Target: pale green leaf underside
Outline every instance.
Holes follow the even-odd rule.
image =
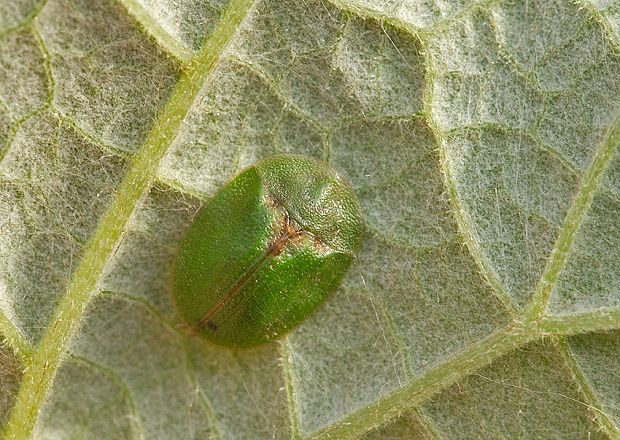
[[[423,439],[520,438],[620,438],[620,150],[620,2],[348,0],[319,1],[223,0],[23,0],[0,3],[0,335],[0,418],[7,438],[200,438],[227,439],[308,438]],[[301,153],[327,160],[351,180],[361,201],[367,226],[364,247],[338,293],[283,341],[238,352],[212,346],[181,327],[170,293],[170,270],[178,242],[197,208],[241,168],[277,151]]]

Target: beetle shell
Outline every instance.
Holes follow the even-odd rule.
[[[308,157],[295,155],[278,155],[266,159],[244,170],[221,189],[197,214],[180,245],[173,273],[173,292],[179,313],[186,323],[213,342],[226,346],[245,347],[260,344],[282,336],[309,315],[338,285],[360,247],[363,233],[363,223],[358,201],[350,185],[327,164]]]

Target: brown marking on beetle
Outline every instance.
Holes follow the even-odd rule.
[[[266,251],[251,267],[223,296],[215,305],[210,308],[197,324],[197,327],[201,327],[206,326],[212,330],[217,330],[217,327],[211,320],[215,314],[219,312],[243,287],[265,262],[267,259],[272,258],[280,254],[288,242],[301,236],[306,235],[316,239],[313,234],[300,228],[296,228],[288,213],[281,205],[280,207],[284,213],[282,233],[274,242],[270,244]],[[275,203],[273,199],[270,200]]]
[[[314,240],[314,248],[319,252],[323,254],[325,254],[331,251],[331,248],[327,245],[319,238],[315,236],[313,236]]]
[[[264,199],[266,204],[271,207],[275,209],[282,209],[280,204],[275,200],[271,194],[267,194]]]

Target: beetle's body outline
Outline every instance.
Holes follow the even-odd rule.
[[[268,158],[244,170],[226,184],[197,214],[181,244],[173,272],[173,291],[178,311],[185,322],[214,343],[235,347],[253,346],[280,337],[302,321],[336,288],[361,245],[363,225],[359,204],[351,186],[325,163],[307,157],[294,155],[281,155]]]

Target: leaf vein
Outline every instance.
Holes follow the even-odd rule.
[[[160,160],[174,139],[201,88],[216,68],[225,49],[236,35],[241,24],[249,13],[253,5],[253,0],[232,0],[213,33],[206,39],[198,56],[180,78],[170,98],[147,137],[144,145],[133,158],[131,166],[116,192],[113,201],[103,217],[70,281],[65,294],[60,301],[51,324],[46,330],[28,366],[4,432],[6,439],[23,439],[31,436],[40,410],[48,394],[59,367],[70,346],[71,340],[77,332],[108,260],[120,242],[131,216],[146,192],[152,185]]]
[[[531,299],[529,307],[525,312],[524,317],[527,322],[538,321],[543,318],[551,293],[556,285],[560,274],[566,266],[572,246],[578,234],[579,229],[584,222],[595,193],[598,191],[604,174],[612,158],[617,145],[620,141],[620,114],[610,128],[608,136],[595,153],[590,164],[583,175],[582,180],[564,221],[561,229],[537,287]]]

